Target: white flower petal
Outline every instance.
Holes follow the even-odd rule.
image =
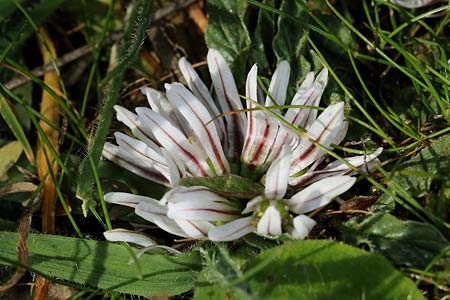
[[[309,234],[309,233],[312,229],[317,223],[312,219],[305,215],[299,215],[293,219],[293,225],[294,229],[292,230],[291,234],[293,238],[298,240],[305,239]]]
[[[167,97],[172,104],[184,117],[188,121],[190,126],[196,137],[198,142],[206,152],[218,175],[222,175],[230,172],[230,167],[227,160],[224,155],[217,129],[215,125],[212,121],[212,117],[204,105],[188,90],[180,84],[175,83],[167,86]]]
[[[293,132],[292,131],[291,129],[287,128],[282,124],[280,124],[278,128],[278,133],[277,131],[276,137],[271,147],[270,152],[267,157],[265,163],[265,164],[270,165],[270,164],[274,159],[278,158],[280,154],[282,149],[285,145],[289,145],[291,149],[294,149],[293,144],[296,144],[296,138],[297,134]]]
[[[352,169],[342,162],[338,160],[336,160],[323,168],[323,169],[307,173],[301,176],[289,179],[289,184],[293,186],[307,185],[320,180],[327,177],[342,175],[353,175],[356,173]],[[374,167],[379,163],[378,157],[382,152],[384,148],[380,147],[374,152],[370,154],[351,157],[344,159],[349,163],[359,170],[360,173],[366,172],[370,170]]]
[[[326,205],[334,198],[350,189],[356,181],[356,178],[348,176],[334,176],[332,177],[326,178],[314,183],[296,194],[289,200],[287,201],[293,212],[300,214],[305,213]]]
[[[417,8],[424,7],[435,3],[439,1],[440,0],[414,0],[416,1],[408,0],[391,0],[389,1],[399,6],[412,9]]]
[[[311,80],[314,78],[313,73],[309,73],[305,79],[304,83],[298,90],[291,103],[293,105],[318,106],[322,95],[325,88],[327,84],[328,72],[327,68],[324,68],[317,76],[313,84],[311,84]],[[289,108],[285,115],[286,120],[295,125],[307,129],[313,122],[317,116],[317,109],[309,108]]]
[[[109,203],[118,204],[135,208],[139,203],[144,202],[152,202],[157,203],[157,200],[156,200],[152,198],[133,194],[129,193],[119,192],[111,192],[104,195],[104,200]]]
[[[236,113],[225,115],[229,145],[229,149],[228,156],[236,160],[238,159],[242,148],[246,127],[246,122],[245,115],[236,111],[243,109],[242,105],[234,80],[233,76],[229,68],[221,54],[216,49],[209,49],[207,57],[208,63],[208,67],[210,71],[211,77],[221,108],[224,113],[232,112],[237,112]]]
[[[184,232],[186,236],[197,239],[202,239],[207,237],[208,236],[208,232],[214,228],[214,225],[207,221],[198,221],[179,219],[175,219],[175,221],[178,225]]]
[[[255,226],[253,224],[253,217],[247,217],[245,218],[241,218],[230,222],[224,225],[216,227],[212,229],[208,232],[208,239],[214,241],[233,241],[238,239],[255,230]]]
[[[249,109],[247,113],[247,120],[248,118],[245,140],[241,156],[243,158],[249,156],[249,152],[250,146],[254,143],[254,139],[255,135],[254,133],[256,129],[254,124],[255,120],[254,121],[255,116],[262,113],[259,111],[255,111],[251,110],[257,106],[251,101],[257,101],[257,93],[258,89],[257,78],[257,66],[258,65],[254,64],[251,69],[247,76],[246,85],[246,108]]]
[[[283,148],[278,158],[274,161],[273,161],[268,170],[266,175],[265,188],[265,197],[270,200],[278,200],[282,199],[286,192],[288,183],[290,162],[291,163],[292,152],[289,146],[287,145],[283,147]]]
[[[341,129],[337,134],[335,139],[332,143],[332,144],[339,145],[344,139],[346,137],[349,125],[350,124],[346,121],[344,121],[344,123]]]
[[[276,208],[274,205],[270,205],[265,211],[263,215],[259,221],[257,225],[257,233],[262,235],[271,236],[276,236],[281,234],[282,232],[281,221],[281,217],[280,213]]]
[[[221,197],[210,191],[202,190],[194,191],[187,193],[183,193],[183,201],[172,201],[172,199],[168,198],[168,209],[167,216],[173,219],[182,219],[200,221],[227,221],[235,219],[241,215],[240,211],[236,208],[225,198]]]
[[[141,233],[120,228],[110,230],[103,233],[104,236],[106,240],[114,242],[127,242],[139,245],[146,247],[157,245],[157,243],[152,239],[146,235]]]
[[[180,128],[180,124],[174,111],[171,105],[164,94],[154,89],[146,87],[144,87],[139,90],[146,96],[150,106],[152,110],[158,113],[165,118],[169,120],[179,128]]]
[[[213,174],[207,165],[206,161],[207,157],[206,154],[195,150],[188,140],[181,131],[174,126],[169,121],[153,111],[147,108],[137,108],[136,110],[141,121],[150,130],[151,130],[160,143],[167,149],[172,156],[177,156],[180,160],[184,161],[188,169],[196,176],[212,176]]]
[[[265,103],[265,106],[269,106],[284,105],[286,101],[286,93],[289,82],[290,72],[290,67],[288,61],[281,61],[278,65],[271,79]]]
[[[117,119],[128,127],[129,127],[135,137],[136,137],[145,143],[151,148],[156,151],[158,151],[159,147],[155,141],[155,138],[151,131],[144,131],[137,115],[131,112],[125,108],[116,104],[114,108],[116,111]]]
[[[258,115],[253,118],[253,125],[254,129],[248,145],[246,153],[243,153],[242,160],[252,168],[256,169],[265,163],[272,149],[272,146],[276,138],[278,130],[278,124],[271,119],[267,117],[262,115]]]
[[[142,177],[147,179],[161,184],[166,186],[170,186],[170,182],[165,171],[163,175],[161,172],[161,168],[158,170],[152,162],[143,163],[138,161],[136,157],[126,152],[120,147],[107,142],[104,146],[102,153],[102,156],[120,166]]]
[[[303,94],[311,88],[314,82],[315,76],[314,72],[310,71],[305,77],[305,78],[300,86],[297,90],[296,94]],[[291,101],[293,102],[295,100]],[[300,103],[295,103],[298,104]],[[294,103],[290,103],[292,104]]]
[[[378,147],[374,152],[370,154],[357,156],[346,158],[345,159],[345,160],[356,168],[364,168],[365,165],[369,162],[374,160],[375,159],[382,153],[383,149],[382,147]],[[342,162],[338,160],[335,161],[327,165],[323,170],[326,171],[330,171],[334,172],[341,171],[347,171],[351,170],[347,165]]]
[[[252,199],[253,200],[248,201],[245,208],[242,212],[242,214],[246,214],[252,211],[254,211],[255,207],[263,201],[264,201],[264,198],[262,196],[258,196]]]
[[[155,224],[162,229],[170,233],[178,236],[187,237],[184,231],[179,227],[175,221],[171,219],[166,216],[167,211],[167,207],[160,205],[158,201],[155,200],[154,202],[141,202],[137,205],[135,209],[135,213],[140,216],[146,220],[151,222]]]
[[[143,142],[139,140],[130,137],[120,132],[115,132],[116,141],[120,148],[121,148],[132,156],[135,156],[138,161],[146,160],[151,161],[155,164],[157,164],[156,168],[160,167],[167,171],[166,162],[160,151],[156,151],[148,146]]]
[[[203,104],[208,110],[211,116],[216,117],[220,116],[220,112],[210,94],[208,89],[195,70],[191,64],[184,57],[179,60],[178,65],[181,72],[189,88],[194,94]],[[214,121],[218,129],[222,141],[226,133],[223,118],[216,118]]]
[[[325,147],[329,147],[334,141],[336,137],[344,125],[344,102],[340,102],[336,104],[328,106],[327,108],[311,126],[307,133],[310,138]],[[291,176],[302,170],[321,157],[325,152],[314,144],[309,139],[303,138],[293,153],[293,158],[291,170]]]
[[[166,162],[168,169],[170,178],[170,182],[172,186],[173,186],[177,185],[180,180],[185,174],[185,170],[184,165],[180,162],[175,161],[176,158],[172,157],[172,156],[165,148],[161,148],[162,153],[166,161]]]

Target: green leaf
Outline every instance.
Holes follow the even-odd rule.
[[[411,159],[398,165],[395,170],[390,171],[394,174],[387,184],[389,189],[394,193],[396,188],[400,187],[402,189],[409,192],[413,197],[423,197],[429,193],[433,182],[447,182],[450,178],[450,135],[445,135],[436,140],[422,150]],[[388,194],[384,194],[376,204],[374,208],[382,208],[394,200]]]
[[[306,28],[298,20],[305,22],[309,18],[305,10],[305,4],[300,1],[292,1],[284,0],[281,5],[280,10],[287,14],[281,14],[278,19],[278,30],[273,41],[273,50],[278,60],[287,60],[291,67],[291,82],[295,82],[299,79],[300,65],[299,65],[305,43],[304,37]]]
[[[402,221],[398,219],[393,215],[380,213],[369,217],[360,222],[355,218],[345,223],[343,239],[348,243],[358,246],[368,246],[372,251],[379,252],[391,260],[394,264],[402,266],[411,267],[424,268],[450,244],[435,227],[430,224],[412,221]]]
[[[246,178],[241,177],[236,175],[225,175],[227,176],[207,177],[209,178],[199,177],[185,177],[180,180],[179,185],[188,186],[204,186],[209,188],[218,194],[226,197],[246,199],[251,199],[255,197],[264,193],[264,187]]]
[[[14,135],[21,144],[30,163],[34,163],[34,155],[31,147],[26,136],[22,126],[14,113],[6,99],[0,94],[0,114],[7,124],[9,128],[10,128]],[[0,172],[1,173],[1,167]]]
[[[131,258],[129,251],[123,246],[111,243],[50,235],[30,234],[27,241],[29,256],[27,268],[51,278],[57,278],[102,289],[150,297],[155,296],[180,294],[191,289],[197,273],[201,266],[200,257],[193,253],[175,257],[159,255],[143,254],[138,261],[140,268],[141,280],[135,264],[129,265],[128,262]],[[0,232],[0,263],[13,266],[17,265],[16,251],[17,243],[17,234],[9,232]]]
[[[275,14],[268,10],[260,7],[258,13],[258,17],[256,26],[255,31],[252,35],[252,44],[251,51],[252,63],[256,63],[258,66],[258,73],[268,73],[271,66],[269,62],[271,57],[273,54],[271,51],[272,46],[272,42],[275,34]],[[261,3],[270,7],[274,7],[274,0],[265,0]]]
[[[247,8],[247,1],[243,0],[233,0],[229,1],[219,0],[212,0],[207,2],[207,10],[209,17],[209,23],[205,34],[205,38],[208,48],[215,48],[222,54],[231,67],[238,86],[244,84],[247,55],[250,49],[251,44],[249,35],[243,19]]]
[[[236,280],[226,283],[206,269],[201,273],[194,292],[194,299],[198,300],[209,299],[267,299],[318,300],[329,299],[350,300],[359,299],[374,300],[407,299],[414,300],[425,299],[412,281],[406,278],[389,263],[383,256],[371,253],[343,244],[327,240],[308,240],[304,241],[297,241],[273,248],[259,255],[247,263],[242,276]]]
[[[7,178],[7,173],[10,168],[15,164],[20,157],[22,153],[23,149],[22,145],[17,141],[13,141],[0,148],[0,181],[5,181]]]

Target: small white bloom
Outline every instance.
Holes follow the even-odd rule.
[[[246,84],[246,113],[240,112],[244,109],[232,74],[224,59],[217,50],[210,49],[207,56],[208,66],[216,96],[217,103],[206,86],[190,63],[183,57],[178,63],[188,88],[179,83],[165,84],[166,93],[143,87],[140,91],[146,96],[150,107],[139,107],[133,112],[116,105],[117,119],[129,127],[134,137],[115,132],[116,144],[106,143],[103,152],[104,157],[142,177],[171,188],[160,200],[124,193],[110,193],[104,196],[107,202],[133,207],[136,214],[172,234],[183,237],[224,241],[235,240],[251,232],[255,232],[264,236],[276,236],[286,232],[296,239],[306,238],[316,222],[303,214],[330,203],[332,199],[348,190],[355,183],[354,168],[364,173],[376,165],[382,148],[371,154],[352,157],[345,159],[353,168],[340,161],[333,162],[318,170],[326,154],[325,148],[331,149],[333,144],[339,144],[344,138],[349,124],[344,119],[344,102],[329,105],[320,115],[314,107],[318,106],[328,80],[328,71],[325,67],[316,77],[312,71],[308,74],[290,102],[294,107],[285,110],[277,108],[273,111],[295,126],[303,128],[306,132],[303,136],[287,127],[266,111],[256,109],[258,103],[267,107],[285,105],[291,66],[285,61],[280,62],[271,79],[266,96],[259,94],[257,66],[253,66],[248,74]],[[208,177],[225,176],[230,174],[243,176],[249,179],[258,180],[265,177],[264,193],[255,197],[246,203],[241,199],[227,199],[209,188],[201,186],[178,186],[187,177]],[[138,241],[140,237],[114,230],[104,234],[110,239],[120,238]],[[288,199],[284,199],[289,185],[299,191]]]
[[[153,246],[158,244],[154,241],[154,240],[147,236],[141,233],[120,228],[110,230],[103,233],[106,240],[112,241],[114,242],[118,241],[127,242],[139,245],[145,247]]]

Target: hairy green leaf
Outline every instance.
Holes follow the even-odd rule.
[[[186,186],[205,186],[209,188],[218,194],[227,197],[233,197],[247,199],[251,199],[255,197],[264,193],[264,187],[248,179],[235,175],[225,175],[227,176],[207,177],[209,178],[199,177],[186,177],[182,178],[179,184]]]
[[[435,227],[430,224],[412,221],[402,221],[398,219],[393,215],[380,213],[369,217],[359,222],[356,218],[345,223],[344,236],[344,241],[357,246],[368,246],[372,251],[379,252],[391,260],[394,264],[402,266],[424,268],[450,244]]]
[[[393,171],[393,175],[388,182],[388,188],[394,192],[395,188],[399,187],[408,192],[413,196],[418,197],[423,197],[430,191],[433,182],[445,182],[449,180],[450,176],[450,135],[445,135],[436,140],[422,150],[411,159],[399,164]],[[383,194],[380,200],[376,203],[375,208],[379,208],[383,209],[383,207],[390,204],[394,200],[387,194]],[[441,197],[440,201],[445,201]]]
[[[91,198],[92,184],[94,180],[91,163],[96,167],[100,159],[102,151],[114,113],[114,106],[117,100],[125,71],[138,56],[140,48],[145,37],[145,32],[149,24],[149,20],[152,4],[152,0],[141,0],[136,2],[127,27],[124,37],[124,42],[120,51],[120,61],[116,68],[105,78],[105,83],[112,81],[108,84],[105,101],[100,113],[99,121],[97,129],[89,147],[89,151],[88,155],[80,165],[80,175],[76,193],[77,197],[83,201],[83,212],[86,216]]]
[[[230,65],[238,85],[244,82],[245,77],[246,63],[247,55],[250,49],[250,38],[244,21],[244,17],[247,6],[247,1],[243,0],[233,0],[229,1],[219,0],[212,0],[207,2],[207,11],[209,15],[209,21],[205,37],[206,42],[208,47],[218,49]]]
[[[242,276],[232,281],[221,281],[219,276],[210,273],[210,268],[202,272],[196,285],[194,299],[198,300],[209,299],[269,299],[316,300],[329,299],[352,300],[357,299],[376,300],[405,299],[416,300],[424,298],[413,282],[405,277],[398,271],[381,255],[371,253],[343,244],[327,240],[307,240],[294,242],[270,249],[251,260],[245,265]]]
[[[138,261],[140,270],[133,264],[128,263],[132,257],[126,247],[112,243],[50,235],[30,234],[27,242],[29,255],[27,269],[52,278],[56,278],[107,290],[112,290],[123,293],[139,295],[148,297],[173,295],[182,293],[191,289],[201,264],[199,256],[193,253],[176,257],[147,254],[142,255]],[[13,266],[17,265],[16,249],[17,245],[17,234],[9,232],[0,232],[0,263]]]

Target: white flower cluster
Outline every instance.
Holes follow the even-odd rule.
[[[115,107],[118,119],[129,127],[134,138],[119,132],[115,133],[117,145],[107,143],[104,148],[103,157],[147,179],[167,186],[171,189],[159,200],[127,193],[115,192],[105,195],[105,200],[112,203],[133,207],[136,214],[153,223],[169,233],[182,237],[223,241],[235,240],[251,232],[266,236],[276,236],[287,232],[295,239],[305,239],[316,222],[304,214],[328,204],[334,198],[350,189],[355,182],[354,169],[368,170],[378,162],[377,156],[381,153],[382,147],[372,154],[346,158],[347,162],[335,161],[319,169],[326,153],[323,148],[331,149],[333,144],[339,144],[346,135],[347,123],[344,119],[344,102],[329,105],[318,117],[318,106],[327,82],[328,70],[324,68],[316,77],[312,71],[307,75],[290,103],[292,107],[285,110],[270,108],[293,126],[304,128],[307,133],[300,135],[258,106],[273,107],[285,105],[291,66],[285,61],[281,62],[274,73],[268,89],[268,95],[262,97],[257,80],[257,65],[253,66],[247,76],[245,110],[240,99],[233,76],[224,59],[217,50],[210,49],[207,57],[209,70],[216,95],[216,102],[191,64],[184,58],[179,61],[179,66],[188,88],[179,83],[166,84],[166,94],[150,88],[140,89],[148,98],[150,107],[137,107],[134,113],[120,106]],[[257,180],[263,178],[264,192],[249,200],[228,198],[205,186],[179,186],[180,179],[191,177],[210,177],[225,176],[231,174]],[[122,230],[119,235],[121,239],[138,243],[144,239],[136,235],[128,235]],[[288,199],[284,198],[289,184],[296,192]],[[111,240],[117,240],[113,230],[104,235]]]

